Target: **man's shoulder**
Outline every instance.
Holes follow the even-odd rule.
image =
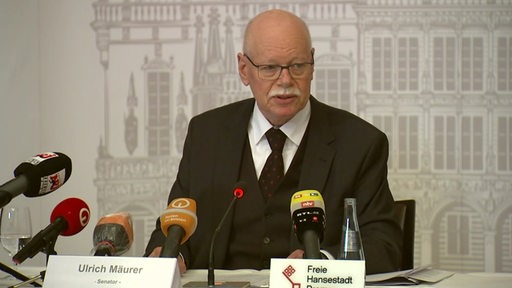
[[[252,113],[252,108],[254,105],[254,97],[246,99],[227,104],[201,113],[193,117],[196,121],[211,121],[215,119],[221,120],[222,119],[242,116],[248,113]]]
[[[381,134],[382,132],[380,130],[367,120],[349,111],[329,105],[316,99],[312,100],[312,115],[317,113],[316,117],[322,118],[321,122],[326,121],[331,128],[336,131],[346,131],[347,129],[351,131],[358,130],[360,132]]]

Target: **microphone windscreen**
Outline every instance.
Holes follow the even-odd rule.
[[[247,183],[244,181],[240,181],[236,183],[233,189],[233,193],[236,198],[239,199],[243,197],[247,189]]]
[[[23,194],[28,197],[38,197],[54,191],[64,184],[69,179],[72,170],[71,159],[63,153],[57,152],[47,152],[35,155],[28,160],[20,164],[14,171],[14,175],[17,177],[23,174],[28,178],[28,189]]]
[[[133,242],[133,228],[131,215],[126,212],[120,212],[116,213],[110,214],[101,217],[94,229],[93,236],[93,244],[95,247],[107,243],[114,248],[114,255],[120,255],[129,250]]]
[[[82,200],[78,198],[69,198],[60,202],[53,210],[50,217],[50,223],[54,222],[57,217],[62,217],[66,220],[67,224],[67,228],[60,233],[60,235],[67,236],[73,235],[78,233],[88,224],[90,217],[90,210],[87,204]]]
[[[297,192],[293,194],[291,201],[290,209],[292,214],[296,211],[300,209],[317,207],[325,211],[325,205],[322,197],[320,193],[316,190],[303,190]]]
[[[190,236],[194,233],[197,226],[196,205],[195,199],[187,198],[177,198],[172,200],[165,211],[160,215],[161,229],[165,236],[167,237],[168,232],[168,228],[173,225],[177,225],[183,228],[185,233],[180,244],[182,244],[188,240]]]
[[[315,231],[322,242],[325,225],[325,205],[320,192],[313,190],[303,190],[297,192],[292,196],[290,208],[292,217],[293,227],[300,242],[302,243],[304,234],[307,231]]]

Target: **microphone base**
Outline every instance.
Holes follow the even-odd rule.
[[[251,287],[250,282],[246,281],[228,281],[224,282],[220,281],[216,282],[214,286],[209,286],[207,281],[191,281],[186,283],[181,287],[186,288],[203,288],[208,287],[229,288],[247,288]]]

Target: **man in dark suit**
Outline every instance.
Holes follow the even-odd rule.
[[[206,112],[193,118],[190,122],[177,177],[169,196],[169,202],[179,196],[196,199],[198,224],[196,231],[181,248],[180,268],[208,268],[208,258],[212,234],[233,197],[233,184],[243,179],[248,185],[246,195],[237,201],[235,207],[218,236],[214,253],[216,268],[233,269],[269,269],[270,258],[302,258],[303,249],[293,232],[290,214],[290,199],[294,192],[306,189],[320,190],[325,203],[326,227],[321,246],[325,253],[337,256],[340,248],[344,198],[356,198],[358,219],[362,237],[368,273],[398,270],[401,254],[401,230],[393,218],[393,199],[387,181],[388,142],[385,135],[370,124],[348,112],[325,105],[309,95],[314,67],[314,50],[308,28],[300,18],[288,12],[280,10],[269,10],[258,15],[249,22],[244,36],[243,53],[237,54],[239,73],[243,84],[250,87],[254,97]],[[271,152],[265,131],[279,128],[286,136],[282,153],[284,173],[273,188],[261,183],[267,157]],[[164,238],[158,222],[146,249],[146,255],[159,256]]]

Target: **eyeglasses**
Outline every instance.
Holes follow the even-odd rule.
[[[306,77],[307,73],[306,73],[313,64],[314,66],[314,62],[294,63],[287,65],[283,66],[275,64],[266,64],[258,65],[253,62],[245,53],[244,55],[249,61],[253,66],[257,68],[259,78],[263,80],[275,80],[279,78],[281,73],[283,69],[287,69],[292,77],[295,79],[300,79]]]

